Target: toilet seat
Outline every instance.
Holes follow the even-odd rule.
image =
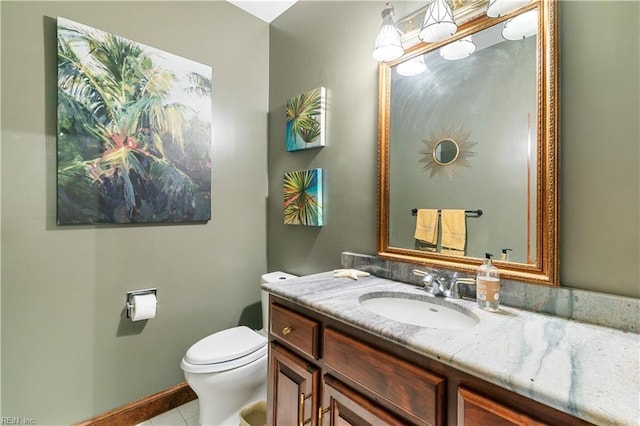
[[[220,372],[241,367],[267,355],[267,341],[266,337],[245,326],[239,326],[215,333],[200,340],[190,347],[181,362],[181,367],[185,372],[198,373],[207,373]]]

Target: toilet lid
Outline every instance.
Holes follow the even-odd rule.
[[[258,350],[266,345],[266,337],[245,326],[239,326],[215,333],[204,338],[197,342],[188,349],[185,355],[184,360],[191,364],[199,365],[221,363],[243,357]]]

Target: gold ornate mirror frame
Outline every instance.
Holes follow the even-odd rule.
[[[390,106],[391,70],[393,66],[412,58],[438,48],[455,40],[470,35],[508,19],[525,11],[538,8],[537,63],[537,152],[539,160],[536,184],[536,201],[535,264],[495,260],[494,264],[499,268],[504,278],[538,284],[559,286],[559,254],[558,250],[559,232],[559,174],[558,158],[559,150],[559,109],[558,6],[556,0],[538,0],[511,14],[498,18],[489,18],[484,15],[460,25],[455,35],[449,39],[438,43],[420,43],[410,48],[401,59],[388,63],[379,63],[379,111],[378,182],[378,244],[377,253],[379,257],[404,262],[472,272],[482,263],[482,259],[473,257],[461,257],[390,246],[389,242],[390,182]]]

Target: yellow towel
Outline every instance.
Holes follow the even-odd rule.
[[[441,253],[446,254],[464,256],[465,252],[466,238],[466,216],[464,210],[442,210],[441,216],[442,224],[442,238],[441,242],[442,248]]]
[[[430,209],[419,209],[417,212],[416,227],[414,236],[416,240],[422,241],[434,247],[436,246],[438,237],[438,211]]]

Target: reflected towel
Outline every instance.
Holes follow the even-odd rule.
[[[442,248],[441,253],[446,254],[464,256],[465,252],[466,238],[466,216],[464,210],[442,210],[441,216],[442,224],[442,238],[441,242]]]
[[[414,246],[415,250],[431,252],[433,252],[433,253],[437,252],[437,245],[435,244],[429,243],[416,239],[415,238],[415,242]]]
[[[438,233],[438,210],[426,209],[418,209],[417,214],[415,233],[414,237],[418,240],[435,245],[437,243]]]

